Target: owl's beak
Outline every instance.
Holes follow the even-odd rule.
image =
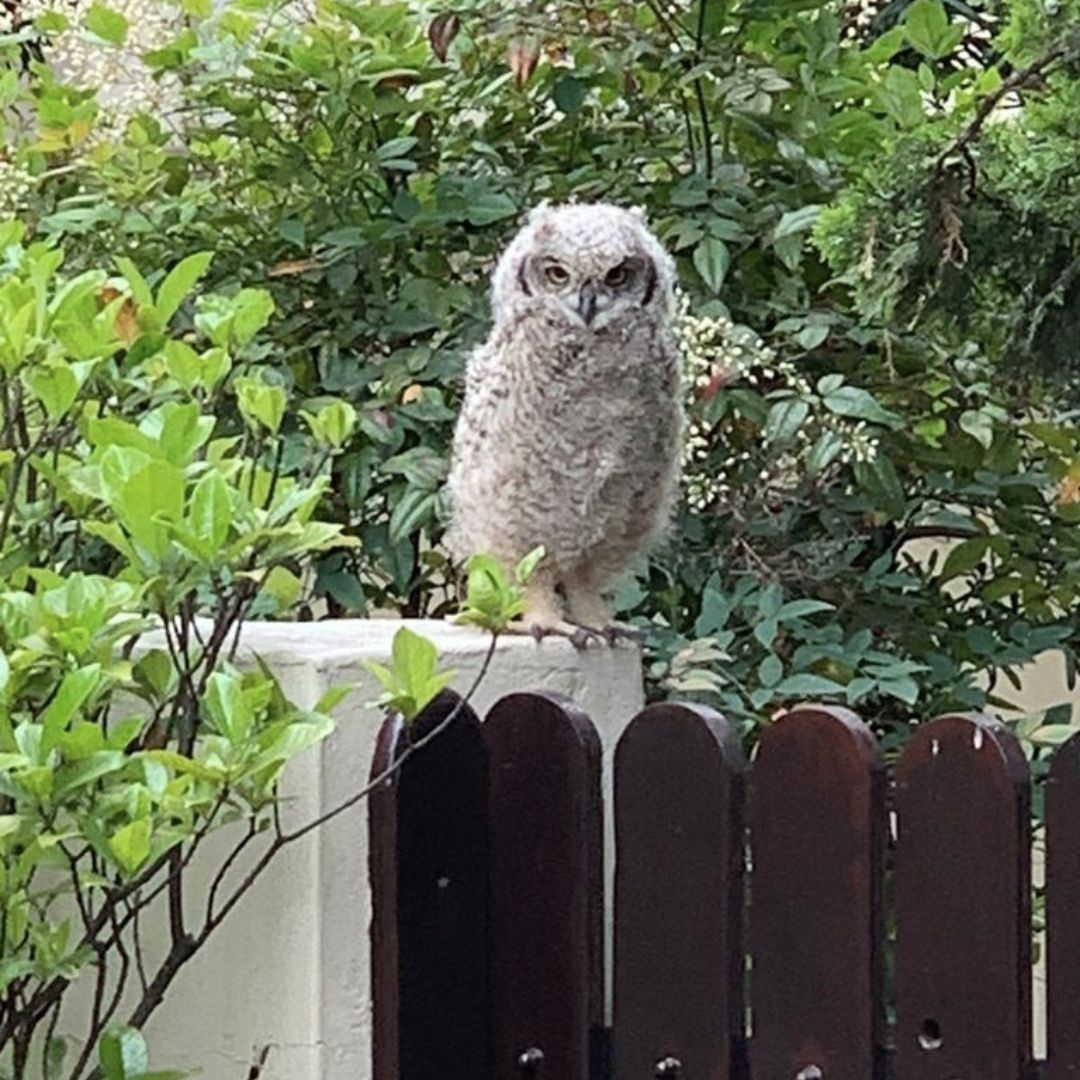
[[[590,325],[596,315],[597,305],[597,294],[595,284],[590,280],[586,280],[579,289],[576,307],[586,325]]]

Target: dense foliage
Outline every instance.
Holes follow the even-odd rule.
[[[21,213],[43,237],[68,237],[88,265],[133,251],[152,279],[184,254],[213,249],[209,280],[217,291],[268,288],[279,313],[250,359],[285,396],[283,474],[304,462],[305,414],[333,394],[357,411],[319,511],[360,542],[316,558],[312,589],[296,597],[301,612],[321,595],[335,615],[391,607],[410,615],[448,611],[455,575],[437,546],[444,514],[439,494],[464,355],[485,329],[484,277],[520,210],[541,198],[605,198],[643,206],[683,266],[689,372],[695,385],[688,502],[673,550],[654,560],[620,596],[625,613],[651,625],[657,675],[714,694],[728,710],[756,721],[791,697],[826,695],[868,705],[890,727],[908,715],[986,703],[988,686],[1046,648],[1073,649],[1075,440],[1064,381],[1044,387],[1043,373],[1068,370],[1076,257],[1070,182],[1076,109],[1074,12],[1020,1],[985,14],[1000,33],[978,63],[958,63],[970,19],[936,0],[920,0],[873,22],[826,4],[517,4],[507,11],[476,3],[425,11],[402,4],[241,2],[215,10],[191,1],[178,33],[144,56],[157,85],[173,93],[172,116],[149,116],[128,102],[122,128],[91,93],[43,75],[9,89],[9,136],[20,138]],[[909,560],[909,539],[962,540],[944,565]],[[98,17],[92,32],[119,45],[131,28]],[[36,33],[73,33],[51,15],[37,19]]]
[[[700,696],[744,721],[748,735],[795,698],[856,704],[895,749],[915,720],[947,709],[1005,705],[1026,662],[1051,649],[1075,664],[1080,559],[1080,437],[1071,382],[1079,337],[1080,229],[1074,173],[1080,111],[1080,9],[1075,0],[861,2],[689,0],[429,4],[180,0],[175,20],[149,17],[141,3],[36,3],[15,4],[0,47],[0,562],[1,810],[6,926],[0,994],[21,1005],[98,961],[90,926],[63,931],[34,876],[59,866],[79,889],[104,888],[104,912],[153,891],[225,810],[275,830],[273,786],[284,762],[330,724],[285,702],[269,677],[232,668],[228,645],[239,618],[452,611],[459,576],[438,547],[445,515],[440,492],[465,355],[486,330],[486,274],[522,211],[540,199],[605,199],[641,206],[680,262],[689,413],[686,494],[674,540],[620,589],[620,612],[648,630],[652,692]],[[414,704],[440,682],[431,654],[415,642],[412,662],[381,674],[390,704]],[[517,602],[498,566],[473,568],[471,617],[482,623]],[[1068,707],[1020,723],[1031,752],[1060,738]],[[117,88],[100,59],[134,46],[142,57]],[[128,654],[121,646],[155,619],[170,631],[152,650]],[[109,724],[106,710],[121,690],[136,697],[138,722]],[[90,1057],[44,1066],[47,1077],[85,1075]],[[83,40],[96,60],[62,59]]]

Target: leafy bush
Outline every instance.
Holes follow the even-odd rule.
[[[5,1074],[24,1078],[36,1035],[44,1076],[84,1076],[98,1050],[103,1076],[133,1077],[147,1068],[137,1038],[109,1030],[137,960],[140,986],[127,1022],[139,1028],[158,1005],[181,965],[202,946],[251,884],[221,872],[201,917],[190,925],[172,902],[166,953],[156,961],[142,955],[138,918],[159,894],[180,897],[189,864],[211,830],[240,821],[238,851],[268,829],[271,840],[261,859],[291,840],[277,813],[276,784],[286,763],[331,732],[330,699],[307,711],[288,701],[268,670],[241,671],[232,664],[239,622],[251,612],[287,610],[300,585],[292,568],[321,551],[350,543],[339,526],[315,518],[338,433],[331,418],[347,407],[329,404],[311,418],[306,468],[283,477],[274,389],[246,370],[245,353],[270,315],[270,297],[256,293],[201,297],[188,342],[166,333],[172,316],[210,261],[199,255],[180,261],[153,291],[126,260],[126,282],[92,271],[64,277],[61,250],[43,243],[22,244],[18,225],[0,226],[0,554],[6,578],[0,598],[0,899],[2,935],[0,1035]],[[58,1012],[75,980],[84,972],[97,986],[78,1048],[55,1035]],[[243,417],[234,434],[222,429],[216,413]]]
[[[450,611],[456,574],[438,548],[444,514],[439,495],[464,354],[484,331],[486,273],[521,209],[540,198],[604,198],[644,206],[679,260],[687,301],[687,363],[693,390],[688,497],[675,548],[656,559],[619,596],[623,611],[650,629],[656,684],[707,695],[754,726],[792,698],[825,697],[860,704],[899,740],[910,715],[1002,701],[994,687],[1047,647],[1073,657],[1077,432],[1056,385],[1044,387],[1016,343],[1067,350],[1053,319],[1067,319],[1074,235],[1066,190],[1074,96],[1069,8],[1053,16],[1015,0],[1000,13],[1001,41],[973,67],[955,63],[965,30],[937,0],[901,5],[867,31],[830,5],[521,4],[508,11],[468,2],[432,14],[408,4],[327,3],[310,12],[249,0],[215,9],[191,2],[179,33],[145,59],[180,98],[173,124],[135,112],[119,138],[92,94],[43,76],[10,93],[9,128],[25,132],[16,161],[33,180],[22,214],[41,235],[74,237],[87,264],[132,247],[149,267],[213,249],[207,281],[227,296],[266,288],[282,315],[247,354],[271,418],[280,415],[281,476],[301,469],[310,432],[303,418],[331,395],[340,443],[318,512],[360,543],[314,556],[314,589],[337,615],[390,607],[410,615]],[[909,540],[960,541],[947,559],[913,560]],[[1018,121],[988,124],[990,105],[1024,91]],[[1017,243],[998,242],[1018,224]]]
[[[931,0],[886,4],[870,22],[839,4],[698,0],[436,5],[183,0],[178,23],[128,18],[104,4],[22,5],[28,20],[0,36],[0,395],[0,898],[2,919],[0,1069],[22,1078],[35,1032],[46,1077],[101,1075],[129,1080],[149,1068],[138,1032],[111,1028],[120,997],[100,994],[77,1051],[53,1039],[55,1008],[79,973],[116,987],[134,911],[176,888],[208,832],[230,821],[244,849],[263,838],[262,861],[313,826],[281,824],[274,795],[283,765],[330,730],[330,700],[308,713],[285,700],[269,673],[233,665],[237,626],[243,618],[453,611],[457,573],[438,548],[445,515],[440,493],[464,356],[486,327],[485,278],[522,210],[541,198],[602,198],[643,207],[680,264],[690,420],[686,493],[675,544],[642,566],[617,597],[622,613],[649,631],[650,691],[703,697],[743,721],[748,737],[795,698],[857,704],[895,750],[918,718],[948,709],[1004,705],[1026,662],[1052,648],[1076,666],[1080,441],[1071,386],[1080,252],[1074,189],[1080,12],[1074,1],[1008,0],[973,8]],[[135,1028],[241,895],[244,882],[220,885],[198,925],[169,927],[167,959],[142,988]],[[413,714],[445,683],[428,646],[405,633],[382,679],[386,704]],[[469,567],[465,618],[497,632],[520,603],[519,577],[481,558]],[[144,53],[138,94],[99,88],[104,56],[128,43]],[[1030,753],[1063,737],[1068,707],[1019,723]],[[93,63],[55,65],[54,45],[89,41]],[[964,20],[988,29],[968,49]]]

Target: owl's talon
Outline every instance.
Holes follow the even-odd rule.
[[[620,641],[627,641],[637,645],[643,645],[646,639],[644,631],[634,627],[617,624],[610,624],[604,628],[603,635],[609,645],[614,646]]]
[[[585,649],[590,641],[602,641],[602,634],[589,628],[557,619],[549,622],[544,620],[529,620],[510,624],[503,632],[512,635],[531,636],[538,644],[548,637],[556,636],[565,638],[577,649]]]

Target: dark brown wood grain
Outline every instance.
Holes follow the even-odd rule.
[[[1078,1080],[1080,1076],[1080,737],[1074,736],[1054,754],[1045,792],[1046,821],[1047,1021],[1047,1080]]]
[[[946,716],[918,728],[896,769],[897,834],[894,891],[898,936],[896,958],[896,1073],[905,1080],[1014,1080],[1028,1076],[1031,1065],[1030,838],[1028,769],[1017,742],[999,722],[982,716]]]
[[[649,1080],[658,1075],[709,1080],[729,1080],[743,1071],[744,1037],[742,912],[743,844],[743,754],[738,735],[719,714],[700,706],[652,705],[634,718],[618,744],[615,760],[616,875],[615,892],[614,1080]]]
[[[754,1080],[870,1080],[882,1070],[884,1037],[881,884],[884,814],[884,779],[876,743],[866,726],[847,709],[797,708],[764,731],[752,769],[750,915],[752,1036],[749,1055]]]
[[[372,929],[373,1047],[375,1080],[445,1080],[449,1077],[490,1079],[488,891],[487,784],[486,752],[477,715],[466,705],[448,728],[404,762],[395,777],[372,793],[369,806],[370,868],[373,909]],[[442,722],[459,701],[456,695],[446,691],[408,729],[396,716],[388,719],[381,730],[371,772],[374,778],[397,760],[411,739],[418,739]]]
[[[599,739],[589,719],[568,700],[552,694],[512,694],[494,705],[483,727],[490,763],[491,884],[494,1074],[497,1080],[588,1080],[603,1026],[603,931],[602,824]]]

